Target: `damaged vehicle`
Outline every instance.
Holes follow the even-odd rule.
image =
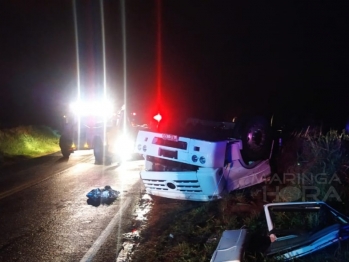
[[[228,192],[262,183],[270,176],[271,170],[269,161],[272,149],[271,124],[266,118],[254,117],[246,121],[232,122],[220,122],[191,118],[182,124],[173,125],[166,129],[146,131],[139,131],[136,140],[135,153],[142,155],[145,161],[145,168],[139,173],[148,194],[167,198],[196,201],[210,201],[218,199]]]
[[[310,255],[317,251],[336,245],[340,246],[341,242],[348,240],[349,236],[349,217],[342,214],[324,202],[284,202],[264,205],[264,210],[267,227],[267,231],[265,236],[254,236],[248,229],[228,230],[224,231],[217,247],[211,259],[211,262],[226,261],[242,261],[245,251],[260,253],[267,257],[282,261],[288,261]]]

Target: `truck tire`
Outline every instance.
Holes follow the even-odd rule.
[[[265,117],[256,116],[258,117],[254,117],[246,119],[240,124],[240,129],[239,131],[243,146],[241,153],[243,159],[245,163],[252,161],[256,161],[261,160],[268,159],[270,155],[271,146],[272,142],[272,130],[270,124]]]
[[[94,137],[93,144],[93,148],[95,160],[95,164],[103,164],[103,162],[104,156],[103,158],[104,153],[104,149],[102,139],[99,137]]]
[[[61,151],[62,154],[64,158],[69,158],[71,151],[72,139],[70,139],[65,136],[61,136],[59,140],[59,144]]]

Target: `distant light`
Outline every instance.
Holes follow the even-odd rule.
[[[137,114],[134,112],[131,114],[134,116]]]
[[[102,100],[103,101],[94,101],[90,102],[86,101],[82,102],[78,102],[70,104],[70,108],[72,112],[79,116],[101,116],[110,117],[113,113],[113,107],[110,101],[106,101]]]
[[[154,116],[154,119],[159,122],[161,121],[162,117],[158,112],[158,114]]]

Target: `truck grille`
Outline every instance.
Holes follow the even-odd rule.
[[[154,190],[161,190],[168,191],[170,190],[183,192],[198,193],[202,192],[200,185],[198,180],[179,180],[171,181],[161,180],[143,179],[144,186],[147,188]]]

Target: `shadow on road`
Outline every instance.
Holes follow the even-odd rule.
[[[11,170],[11,172],[16,172],[20,170],[27,169],[28,169],[35,166],[40,165],[43,163],[52,161],[50,163],[59,162],[55,159],[61,158],[61,155],[57,155],[59,154],[58,152],[56,153],[34,158],[29,158],[24,156],[6,157],[4,158],[4,162],[0,164],[0,170],[5,172]]]
[[[69,161],[69,157],[63,157],[59,158],[56,162],[57,163],[68,162]]]
[[[96,199],[87,199],[87,204],[90,205],[97,207],[101,205],[101,204],[104,205],[111,205],[114,200],[116,199],[105,199],[100,198]]]
[[[114,170],[120,166],[120,165],[118,162],[117,164],[107,168],[104,170],[109,171]]]

